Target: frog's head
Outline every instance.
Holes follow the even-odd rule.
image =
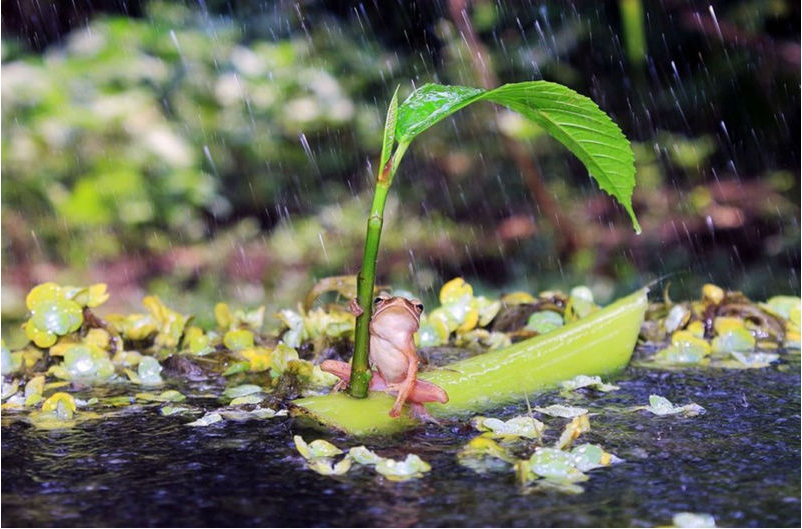
[[[424,309],[423,303],[416,299],[409,299],[402,297],[392,297],[384,293],[375,298],[374,305],[373,324],[390,325],[397,327],[408,327],[413,333],[417,330],[419,325],[420,317]]]

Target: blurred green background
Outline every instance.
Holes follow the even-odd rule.
[[[294,306],[318,278],[357,272],[384,116],[391,93],[400,84],[402,98],[425,81],[472,86],[539,79],[562,83],[594,99],[620,125],[635,149],[638,185],[634,200],[644,233],[635,237],[624,213],[590,181],[579,160],[517,115],[486,104],[462,112],[419,138],[402,165],[388,209],[379,264],[380,280],[431,298],[445,279],[462,274],[481,291],[541,290],[588,283],[601,302],[668,273],[674,297],[695,296],[701,283],[711,281],[761,299],[776,293],[799,293],[800,239],[800,87],[799,4],[790,0],[707,3],[627,0],[585,3],[464,1],[391,3],[307,2],[97,2],[80,8],[71,2],[20,2],[3,5],[2,76],[2,313],[5,335],[24,315],[24,295],[31,286],[49,280],[75,284],[108,282],[113,309],[137,308],[144,292],[158,293],[168,305],[207,320],[218,299],[241,305]],[[510,142],[524,148],[525,161],[511,154]]]

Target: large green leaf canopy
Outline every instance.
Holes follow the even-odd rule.
[[[640,227],[632,208],[631,198],[635,183],[634,156],[629,142],[615,123],[590,99],[562,85],[544,81],[533,81],[505,85],[490,91],[468,87],[427,84],[414,91],[398,108],[395,126],[395,137],[399,144],[407,145],[418,135],[433,125],[475,101],[490,101],[507,107],[535,122],[578,157],[601,188],[613,196],[628,212],[636,231],[640,233]]]

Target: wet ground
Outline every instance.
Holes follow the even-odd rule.
[[[553,392],[532,396],[532,406],[565,402],[590,408],[592,431],[579,440],[599,444],[626,462],[592,471],[582,494],[572,495],[552,490],[521,493],[512,473],[478,474],[457,464],[455,452],[476,433],[459,423],[420,428],[400,438],[359,441],[343,438],[329,438],[343,448],[363,443],[383,455],[399,458],[412,451],[431,463],[433,470],[422,479],[403,483],[389,482],[368,470],[354,470],[340,478],[322,477],[306,469],[291,440],[294,433],[311,440],[321,434],[296,427],[288,417],[243,423],[225,422],[202,428],[186,428],[187,418],[159,416],[157,407],[133,409],[102,421],[90,421],[68,431],[40,431],[20,421],[2,428],[2,525],[7,526],[638,526],[670,525],[673,514],[684,510],[714,514],[719,526],[800,526],[800,369],[798,353],[780,365],[754,370],[691,369],[664,372],[631,367],[616,380],[622,389],[607,394],[563,396]],[[706,408],[707,414],[693,418],[624,411],[628,407],[647,404],[651,393],[658,393],[681,405],[693,401]],[[485,413],[504,417],[526,412],[525,405]],[[554,438],[566,419],[547,419]]]

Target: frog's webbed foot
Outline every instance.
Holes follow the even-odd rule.
[[[357,317],[361,316],[365,312],[359,304],[357,299],[355,298],[349,302],[348,308],[353,315]]]

